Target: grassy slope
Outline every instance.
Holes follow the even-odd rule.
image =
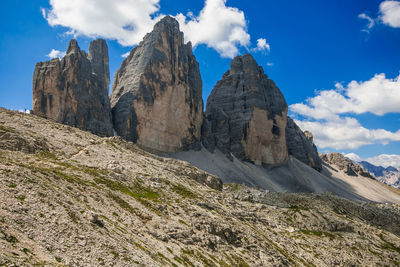
[[[195,181],[214,178],[184,162],[157,157],[117,138],[100,138],[89,133],[32,116],[0,109],[0,266],[18,265],[91,266],[166,266],[256,266],[283,265],[304,266],[361,265],[376,266],[400,264],[400,225],[399,206],[357,203],[329,195],[270,193],[235,185],[225,185],[221,192]]]

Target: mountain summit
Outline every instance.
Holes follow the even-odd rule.
[[[108,48],[105,40],[99,39],[91,42],[89,49],[89,54],[80,49],[76,40],[71,40],[68,47],[66,54],[61,60],[57,58],[46,62],[37,63],[35,69],[33,77],[33,113],[40,116],[54,121],[83,129],[102,136],[112,136],[112,126],[110,106],[108,96],[110,76],[109,69]]]
[[[179,29],[179,23],[173,18],[167,16],[155,25],[153,31],[145,36],[142,42],[132,50],[130,54],[124,61],[115,76],[110,99],[115,129],[119,135],[127,140],[135,142],[143,147],[158,151],[173,152],[200,147],[200,140],[203,112],[202,89],[202,82],[199,69],[199,65],[192,51],[191,43],[184,44],[184,35]]]

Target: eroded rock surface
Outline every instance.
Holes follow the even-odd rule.
[[[278,164],[287,160],[288,156],[285,137],[285,132],[287,116],[287,104],[281,92],[275,84],[264,72],[251,55],[246,54],[243,56],[239,56],[233,59],[230,70],[224,74],[222,80],[217,83],[207,100],[206,115],[206,120],[203,127],[203,144],[212,152],[216,147],[229,156],[230,152],[239,159],[253,162],[258,165],[265,164]]]
[[[339,153],[330,153],[328,154],[321,154],[320,156],[323,161],[329,164],[332,164],[337,166],[340,170],[344,170],[345,173],[350,176],[362,176],[374,179],[374,177],[360,165],[355,163],[348,159],[343,155]]]
[[[106,42],[101,39],[90,42],[89,54],[80,49],[76,40],[71,40],[65,57],[61,59],[56,58],[46,62],[37,63],[35,69],[33,79],[33,113],[40,116],[54,121],[83,129],[102,136],[108,136],[112,135],[112,126],[110,105],[108,97],[109,83],[109,67],[108,50]]]
[[[134,48],[116,73],[111,96],[111,103],[114,127],[119,135],[127,140],[135,142],[143,147],[165,152],[173,152],[200,147],[200,140],[203,110],[202,93],[202,82],[198,63],[192,52],[192,47],[190,43],[184,45],[184,38],[177,21],[171,17],[166,17],[154,26],[154,30],[145,37],[138,47]]]
[[[289,155],[293,156],[304,163],[319,171],[323,170],[322,169],[322,162],[318,154],[317,148],[313,143],[313,136],[311,132],[307,131],[302,131],[292,119],[289,116],[287,120],[286,133],[286,141]]]

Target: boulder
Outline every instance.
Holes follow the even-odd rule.
[[[203,115],[202,84],[198,63],[192,52],[191,43],[184,44],[184,34],[180,31],[178,22],[172,17],[167,16],[155,25],[153,31],[145,36],[142,42],[130,52],[115,75],[110,99],[112,111],[114,127],[117,133],[126,140],[135,142],[140,146],[152,150],[164,152],[175,152],[184,150],[200,148],[201,128]]]
[[[315,169],[315,170],[320,171],[322,170],[322,162],[320,158],[316,147],[313,143],[313,136],[311,132],[307,131],[303,132],[289,116],[287,119],[286,134],[286,142],[289,154],[299,160]]]
[[[229,157],[233,155],[238,159],[252,162],[258,165],[267,164],[277,164],[285,162],[288,158],[285,134],[287,115],[287,104],[278,87],[268,77],[250,54],[234,57],[231,63],[231,69],[225,73],[220,81],[216,84],[207,101],[203,130],[203,145],[212,152],[216,147]]]
[[[37,63],[35,69],[33,79],[33,114],[61,123],[80,128],[101,136],[109,136],[113,134],[112,128],[111,113],[108,96],[109,86],[109,67],[108,50],[106,42],[101,39],[90,42],[89,54],[80,49],[76,40],[71,40],[66,54],[61,60],[56,58],[46,62]]]

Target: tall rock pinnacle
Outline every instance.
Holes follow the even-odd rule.
[[[90,131],[95,134],[106,136],[112,135],[112,126],[110,106],[108,96],[109,81],[108,50],[106,42],[101,39],[90,42],[89,55],[84,51],[80,49],[76,40],[71,40],[67,50],[66,56],[60,60],[58,58],[45,62],[36,63],[33,79],[33,113],[51,120]]]
[[[288,157],[285,136],[285,132],[287,116],[287,104],[282,94],[274,82],[265,75],[262,69],[250,54],[234,58],[231,63],[231,69],[224,74],[222,80],[216,84],[207,101],[205,121],[203,127],[203,144],[210,150],[217,148],[229,156],[231,152],[238,159],[251,161],[258,165],[265,164],[277,164],[286,161]]]
[[[167,16],[155,25],[153,31],[145,36],[143,41],[136,47],[124,61],[115,75],[112,93],[110,97],[114,127],[118,134],[124,138],[137,143],[143,147],[165,152],[175,152],[199,147],[200,143],[203,104],[202,99],[202,82],[198,63],[192,52],[191,43],[185,44],[183,34],[179,29],[179,23],[173,18]]]
[[[320,158],[316,147],[313,142],[313,138],[312,133],[307,131],[303,132],[292,119],[288,116],[286,131],[286,138],[288,150],[289,154],[318,171],[322,171],[322,162]]]

